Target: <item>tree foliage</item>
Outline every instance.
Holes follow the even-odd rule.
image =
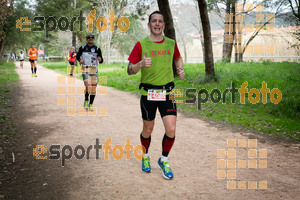
[[[1,58],[4,52],[11,53],[15,53],[20,50],[24,50],[29,47],[31,43],[36,42],[38,41],[34,34],[33,34],[29,31],[20,31],[20,29],[16,28],[16,20],[20,19],[20,17],[28,17],[28,19],[32,19],[33,15],[32,11],[28,8],[25,6],[29,3],[25,0],[20,0],[22,1],[14,1],[16,2],[11,1],[11,3],[15,3],[9,7],[9,11],[6,12],[8,12],[5,20],[5,23],[2,23],[2,31],[3,31],[1,35],[4,44],[0,56]]]

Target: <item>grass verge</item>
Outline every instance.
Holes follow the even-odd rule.
[[[3,62],[5,63],[0,63],[0,97],[1,97],[0,102],[0,136],[4,138],[12,138],[16,136],[15,130],[12,124],[11,125],[12,120],[10,114],[8,113],[11,113],[12,106],[10,102],[11,98],[11,93],[13,89],[16,85],[17,84],[18,76],[14,70],[15,66],[14,63],[7,63]]]

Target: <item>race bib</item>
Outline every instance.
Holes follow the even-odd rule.
[[[148,90],[147,100],[154,101],[166,101],[166,90]]]
[[[97,66],[97,53],[89,52],[83,52],[82,57],[85,66]]]

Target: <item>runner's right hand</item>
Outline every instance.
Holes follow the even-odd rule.
[[[82,60],[80,60],[80,64],[83,65],[84,63],[84,61]]]
[[[143,59],[141,63],[142,67],[151,67],[151,58],[147,58],[146,55],[147,57],[147,52],[145,52]]]

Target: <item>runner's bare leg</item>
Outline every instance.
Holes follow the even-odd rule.
[[[177,117],[174,115],[167,115],[162,118],[164,124],[165,130],[166,135],[171,138],[174,138],[175,137],[176,125],[176,121]]]

